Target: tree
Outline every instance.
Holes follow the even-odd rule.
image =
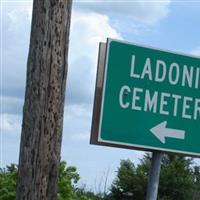
[[[17,171],[17,166],[13,164],[10,164],[12,165],[6,167],[6,169],[1,169],[0,167],[0,199],[3,200],[11,200],[15,199],[16,195],[16,189]]]
[[[72,166],[66,167],[66,162],[62,161],[60,164],[58,180],[58,200],[66,200],[75,199],[76,197],[75,193],[74,184],[77,183],[80,178],[78,173],[76,172],[76,168]]]
[[[192,200],[199,200],[200,198],[200,166],[194,166],[193,175],[194,189]]]
[[[125,198],[126,194],[135,194],[137,186],[137,182],[135,181],[136,177],[136,169],[133,163],[129,160],[121,160],[120,165],[117,172],[117,176],[113,183],[111,187],[111,193],[110,197],[113,199],[121,199]]]
[[[82,188],[76,188],[76,197],[77,199],[75,200],[105,200],[104,196],[103,198],[101,194],[95,194],[94,192],[90,191],[89,191],[84,187],[80,187]]]
[[[158,200],[186,200],[191,199],[194,195],[196,199],[199,194],[198,190],[200,186],[199,184],[200,176],[200,171],[198,167],[192,165],[193,161],[192,159],[179,156],[167,155],[163,156],[162,163],[159,188],[158,195]],[[118,169],[116,178],[112,184],[111,188],[110,199],[128,199],[141,200],[145,199],[151,163],[151,158],[149,154],[146,154],[141,161],[139,165],[135,167],[133,163],[129,160],[122,160]],[[133,194],[128,196],[125,194]]]
[[[103,200],[104,198],[100,196],[95,194],[91,191],[86,191],[88,190],[84,187],[80,188],[76,185],[80,178],[79,173],[78,175],[76,167],[72,166],[67,166],[67,164],[65,161],[61,161],[59,167],[59,174],[57,183],[58,187],[58,200]],[[16,185],[18,169],[16,165],[14,164],[10,164],[12,165],[6,167],[6,169],[1,169],[0,167],[0,199],[3,200],[14,200],[16,197]]]
[[[63,116],[66,78],[67,74],[67,63],[69,32],[72,0],[34,0],[33,5],[33,10],[31,32],[30,44],[27,67],[27,74],[25,100],[23,112],[23,118],[21,139],[19,163],[19,171],[17,185],[17,200],[52,200],[57,199],[57,186],[58,168],[60,160],[61,143],[62,139]]]
[[[159,198],[157,199],[163,200],[167,199],[174,200],[189,200],[193,192],[194,183],[193,180],[193,174],[192,159],[186,158],[181,156],[165,155],[163,159],[162,169],[160,179],[159,194]]]

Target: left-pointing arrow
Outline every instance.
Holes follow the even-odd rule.
[[[165,141],[166,137],[180,139],[185,139],[185,131],[183,130],[173,129],[165,127],[167,126],[167,121],[165,121],[161,123],[150,129],[150,131],[154,134],[157,139],[158,139],[163,143],[167,142]]]

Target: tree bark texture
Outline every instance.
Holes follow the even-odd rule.
[[[60,157],[62,136],[64,104],[67,70],[69,35],[71,12],[72,0],[34,0],[33,5],[33,9],[31,33],[29,52],[27,66],[27,74],[25,100],[23,111],[23,117],[19,163],[19,171],[17,187],[17,200],[53,200],[57,199],[57,180]]]

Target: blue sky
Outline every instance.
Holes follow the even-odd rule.
[[[93,0],[89,1],[74,1],[73,8],[70,38],[69,61],[69,68],[67,84],[63,137],[62,152],[62,159],[67,161],[71,165],[76,165],[81,176],[81,184],[87,184],[87,187],[97,191],[102,190],[106,173],[110,174],[108,184],[112,181],[118,167],[120,160],[129,158],[137,164],[144,153],[140,151],[135,151],[99,146],[90,145],[89,141],[92,113],[98,50],[98,44],[101,40],[105,42],[107,37],[119,39],[150,46],[191,54],[200,55],[200,26],[198,25],[200,17],[200,1],[112,1],[101,1]],[[1,110],[1,125],[0,129],[1,133],[1,166],[18,162],[19,148],[21,128],[22,110],[24,95],[27,57],[29,42],[32,1],[17,1],[1,0]]]

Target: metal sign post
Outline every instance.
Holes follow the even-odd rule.
[[[162,156],[163,156],[163,153],[159,152],[153,152],[152,157],[152,163],[150,175],[148,185],[146,200],[157,200],[158,189],[159,183],[160,172]]]

